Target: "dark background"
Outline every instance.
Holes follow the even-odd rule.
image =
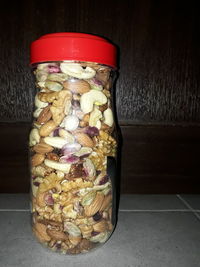
[[[199,44],[198,39],[200,32],[198,1],[169,1],[141,0],[135,1],[75,0],[71,1],[63,0],[40,0],[19,1],[5,1],[1,3],[0,16],[0,150],[0,166],[1,170],[0,183],[0,192],[28,192],[29,188],[28,162],[27,151],[27,139],[31,120],[32,104],[34,97],[34,83],[29,64],[29,49],[30,43],[44,34],[63,31],[82,32],[96,34],[109,39],[118,47],[119,63],[119,75],[116,85],[116,104],[118,119],[123,137],[121,176],[121,193],[200,193],[199,170],[200,136],[200,111]]]

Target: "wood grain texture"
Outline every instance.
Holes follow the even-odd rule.
[[[120,189],[121,193],[200,193],[199,166],[200,136],[200,127],[196,126],[185,127],[175,126],[121,126],[121,130],[123,138],[123,143],[121,157],[121,178],[116,181]],[[29,163],[28,154],[28,137],[30,124],[24,123],[0,123],[0,167],[1,171],[0,186],[0,193],[11,193],[28,192],[30,183],[29,180],[29,171],[28,167]]]
[[[29,66],[29,46],[32,41],[44,34],[52,32],[77,31],[101,35],[113,41],[119,47],[119,76],[116,86],[116,106],[119,120],[132,124],[139,123],[164,123],[168,124],[175,123],[199,123],[200,119],[199,46],[197,39],[199,35],[199,17],[197,5],[197,1],[163,1],[147,0],[135,1],[127,0],[123,1],[105,0],[100,1],[82,0],[69,1],[65,0],[45,0],[41,1],[37,0],[24,1],[20,0],[11,3],[4,0],[0,10],[1,19],[0,26],[0,62],[0,81],[1,87],[0,108],[0,121],[30,121],[31,117],[34,92],[34,83]]]

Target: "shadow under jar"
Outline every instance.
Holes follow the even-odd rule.
[[[116,64],[116,50],[114,46],[104,39],[93,35],[77,33],[56,33],[43,36],[31,44],[31,65],[35,76],[37,92],[35,98],[35,103],[32,126],[29,137],[31,174],[32,222],[32,229],[39,242],[54,251],[58,251],[67,254],[77,254],[87,252],[106,242],[113,232],[116,222],[116,198],[115,177],[116,173],[117,135],[112,106],[112,95],[111,90]]]

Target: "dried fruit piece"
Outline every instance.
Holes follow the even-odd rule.
[[[98,221],[102,218],[102,214],[99,212],[97,212],[97,213],[93,215],[93,219],[94,221]]]
[[[79,178],[80,177],[84,177],[86,176],[83,165],[82,163],[76,163],[78,164],[73,164],[71,167],[69,175],[69,179]]]
[[[86,127],[85,133],[89,135],[91,137],[98,136],[99,134],[99,129],[97,127],[93,127],[90,126]]]

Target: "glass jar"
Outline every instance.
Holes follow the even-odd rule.
[[[67,254],[77,254],[89,251],[106,242],[111,235],[116,224],[116,188],[115,184],[116,174],[117,134],[113,113],[112,96],[112,85],[116,63],[116,50],[114,46],[102,38],[92,35],[76,33],[57,33],[43,36],[31,44],[31,64],[36,81],[36,93],[32,127],[29,138],[31,173],[32,229],[39,242],[54,251],[58,251]]]

